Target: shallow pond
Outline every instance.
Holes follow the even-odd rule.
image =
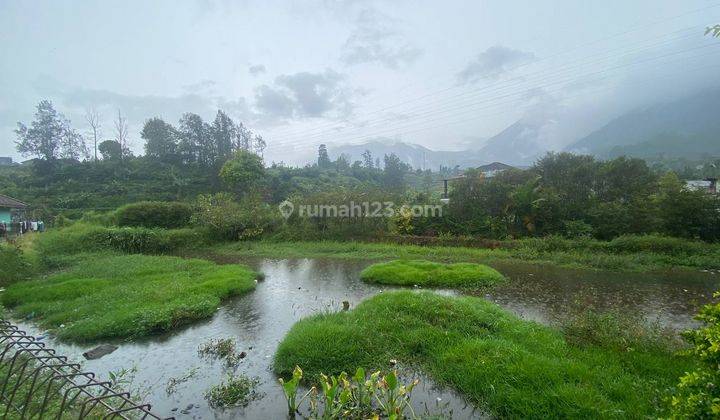
[[[260,281],[255,291],[225,303],[211,320],[199,322],[173,333],[140,341],[115,343],[121,346],[118,350],[97,360],[85,361],[85,368],[105,377],[109,371],[137,367],[133,386],[150,389],[146,399],[153,403],[153,411],[161,415],[182,418],[224,418],[285,419],[285,401],[276,377],[272,372],[272,357],[279,342],[296,321],[311,314],[341,310],[343,301],[349,301],[352,308],[364,299],[391,288],[364,284],[359,279],[360,272],[370,261],[315,259],[281,260],[265,259],[237,259],[204,255],[221,263],[242,262],[265,274],[265,280]],[[676,329],[692,326],[692,316],[702,304],[707,303],[719,285],[720,275],[709,273],[672,272],[649,274],[606,273],[564,269],[537,265],[497,263],[493,265],[512,281],[481,294],[525,318],[551,323],[579,308],[615,309],[632,311]],[[213,411],[205,401],[202,395],[209,387],[222,381],[228,372],[222,361],[209,361],[198,354],[198,346],[211,339],[234,337],[240,350],[248,353],[235,371],[260,379],[259,392],[264,396],[243,408]],[[438,399],[445,414],[452,412],[454,418],[476,418],[484,416],[451,390],[439,389],[426,377],[413,394],[416,411],[423,412],[426,403],[434,413]],[[77,346],[51,342],[51,346],[74,359],[82,360],[81,354],[93,346]],[[188,381],[177,385],[176,391],[169,395],[165,391],[168,380],[184,376],[194,368],[196,374]],[[23,327],[39,334],[35,328],[24,323]]]

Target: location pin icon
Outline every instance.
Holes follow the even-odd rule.
[[[282,215],[286,220],[291,216],[294,210],[294,206],[292,202],[285,200],[278,206],[278,208]]]

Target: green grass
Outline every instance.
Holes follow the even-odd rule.
[[[257,274],[248,268],[237,265],[217,265],[209,261],[162,256],[99,254],[76,254],[72,259],[67,270],[44,278],[12,284],[1,296],[1,302],[18,316],[30,316],[42,326],[53,330],[60,338],[78,341],[141,336],[167,331],[195,320],[210,317],[217,309],[222,299],[254,290]]]
[[[495,261],[520,261],[576,268],[639,272],[675,268],[700,269],[720,269],[720,245],[706,244],[696,248],[696,242],[679,239],[653,241],[651,237],[633,237],[634,239],[621,238],[608,242],[589,240],[569,240],[558,238],[535,239],[507,242],[503,247],[494,249],[450,246],[425,246],[378,243],[327,241],[303,242],[279,242],[269,241],[224,243],[205,248],[205,251],[226,255],[278,258],[323,258],[372,259],[422,259],[444,262],[468,262],[489,263]],[[678,248],[652,247],[653,243],[664,245],[669,241],[690,245]]]
[[[586,340],[570,343],[559,330],[522,320],[486,300],[473,297],[449,297],[427,292],[400,291],[381,294],[363,302],[352,311],[317,315],[297,322],[279,345],[274,361],[275,372],[287,378],[297,364],[312,378],[316,378],[320,373],[337,374],[342,371],[353,372],[360,366],[370,369],[387,369],[389,360],[397,359],[401,365],[419,367],[439,383],[451,386],[465,395],[469,400],[501,418],[625,418],[657,417],[664,414],[666,390],[675,384],[679,376],[693,366],[691,361],[675,354],[671,348],[644,347],[641,343],[619,349],[614,343],[607,346]]]
[[[494,269],[485,265],[468,263],[445,264],[422,260],[397,260],[388,262],[373,264],[362,271],[360,276],[363,281],[374,283],[406,286],[439,287],[468,288],[477,288],[495,284],[504,280],[504,276]]]

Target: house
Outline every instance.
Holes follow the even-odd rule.
[[[717,178],[707,178],[703,180],[690,180],[686,181],[686,188],[692,190],[696,190],[704,191],[711,194],[717,194]]]
[[[10,197],[0,194],[0,223],[5,222],[9,227],[13,221],[21,218],[17,216],[22,214],[28,206],[26,203],[20,201]]]

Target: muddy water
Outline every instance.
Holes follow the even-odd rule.
[[[390,289],[361,283],[359,273],[369,262],[361,261],[309,259],[291,260],[249,259],[242,260],[213,257],[218,262],[242,262],[267,275],[254,291],[224,304],[213,318],[169,334],[142,341],[119,342],[117,351],[98,360],[85,362],[85,367],[105,377],[109,371],[133,367],[138,368],[131,388],[148,388],[147,400],[153,402],[153,410],[161,415],[183,418],[224,418],[285,419],[285,401],[272,369],[272,357],[279,342],[296,321],[311,314],[340,310],[345,299],[354,307],[361,300]],[[582,271],[521,264],[493,264],[512,281],[485,293],[479,293],[527,319],[551,323],[580,308],[615,309],[635,312],[674,328],[692,326],[692,316],[701,305],[709,301],[713,291],[719,288],[720,274],[673,272],[650,274],[625,274]],[[245,408],[212,411],[202,396],[209,387],[220,382],[229,372],[222,362],[206,360],[197,354],[197,346],[211,339],[234,337],[240,350],[248,354],[236,371],[261,380],[258,390],[263,396]],[[458,419],[483,417],[482,413],[466,403],[462,397],[447,389],[439,389],[427,378],[422,378],[421,386],[413,393],[416,412],[423,412],[426,403],[435,412],[451,413]],[[81,353],[89,348],[51,342],[58,350],[78,360],[82,359]],[[178,385],[175,392],[169,395],[164,391],[168,380],[185,375],[193,369],[197,371],[191,379]]]

